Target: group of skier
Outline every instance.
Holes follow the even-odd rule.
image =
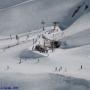
[[[57,68],[59,67],[55,67],[55,71],[59,71],[59,73],[62,69],[62,65],[61,67]]]
[[[55,67],[55,72],[57,72],[58,70],[58,72],[62,71],[63,67],[61,65],[58,69],[58,67]],[[80,67],[80,70],[84,69],[83,68],[82,64]],[[65,72],[67,72],[67,69],[65,67]]]

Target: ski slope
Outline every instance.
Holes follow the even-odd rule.
[[[41,29],[32,30],[29,26],[27,30],[26,29],[26,25],[24,31],[23,29],[21,21],[27,20],[25,16],[23,20],[22,20],[23,16],[19,22],[16,19],[17,18],[18,20],[18,15],[15,16],[14,20],[16,20],[16,21],[12,26],[13,28],[15,24],[15,27],[9,32],[9,35],[4,35],[7,34],[7,33],[5,29],[4,28],[3,32],[1,28],[0,43],[0,84],[2,87],[0,86],[0,88],[2,88],[4,89],[9,87],[13,88],[17,88],[19,90],[90,90],[90,23],[89,16],[90,18],[90,13],[84,15],[80,18],[71,26],[64,31],[63,31],[64,34],[62,38],[60,35],[62,32],[61,30],[59,33],[59,34],[55,32],[56,33],[50,33],[50,29],[51,31],[52,27],[45,27],[45,31],[41,31],[43,30]],[[33,46],[33,39],[37,39],[37,43],[35,43],[35,45],[41,41],[43,43],[42,38],[38,38],[40,37],[47,32],[47,37],[52,40],[53,37],[52,36],[53,34],[57,35],[53,38],[58,38],[63,39],[61,40],[67,44],[64,45],[63,43],[61,47],[62,48],[54,49],[53,53],[52,50],[49,50],[48,55],[42,54],[38,52],[38,53],[34,51],[31,50]],[[21,12],[24,12],[25,13],[24,11],[25,10],[29,7],[30,3],[22,4],[19,6],[12,7],[14,8],[10,10],[4,9],[4,11],[0,11],[1,12],[5,13],[5,16],[7,20],[5,21],[5,27],[7,27],[8,27],[7,21],[8,20],[6,16],[8,16],[11,14],[8,15],[8,11],[11,12],[14,10],[17,12],[16,8],[20,7]],[[16,36],[14,36],[18,33],[21,33],[17,35],[19,36],[19,44],[17,44]],[[16,28],[17,24],[20,23],[21,25],[20,27],[21,29]],[[1,19],[2,21],[4,17],[3,14],[0,14],[3,18],[0,17]],[[11,41],[10,35],[11,34],[12,36],[12,40]],[[25,5],[25,7],[23,11],[23,5]],[[12,20],[11,18],[10,24],[11,25]],[[12,31],[14,31],[12,35],[11,32],[12,33]],[[81,70],[81,66],[82,64],[82,68]],[[20,18],[22,13],[21,13],[20,16]],[[7,28],[7,32],[8,31],[8,28]],[[25,15],[26,15],[28,14],[26,13]],[[26,23],[28,25],[25,21],[24,23]],[[29,37],[26,36],[29,35]],[[62,69],[59,68],[63,67],[62,68]],[[14,15],[17,13],[13,14]],[[20,32],[22,32],[23,30],[23,33]],[[56,68],[57,66],[57,70]]]
[[[90,53],[89,55],[90,48],[89,50],[90,45],[76,48],[70,49],[55,49],[53,53],[52,52],[52,51],[49,52],[49,56],[47,57],[45,57],[39,58],[39,62],[38,63],[38,58],[34,59],[35,58],[22,59],[22,63],[20,65],[19,63],[20,59],[19,56],[22,52],[23,50],[28,49],[28,51],[31,46],[32,48],[32,39],[31,41],[23,44],[18,45],[14,47],[9,48],[4,51],[1,48],[0,51],[0,79],[2,82],[2,86],[3,88],[8,87],[14,88],[16,87],[20,90],[32,90],[37,88],[40,90],[44,89],[51,90],[57,90],[59,89],[64,90],[68,89],[69,90],[76,90],[74,89],[81,90],[89,90],[90,88],[90,62],[89,64],[90,58]],[[60,71],[55,71],[55,69],[57,66],[59,70],[60,67],[62,66],[62,70]],[[81,65],[83,65],[83,69],[81,71],[80,66]],[[28,54],[26,53],[27,55],[31,54],[30,55],[32,54],[28,52]],[[23,41],[23,38],[27,38],[25,37],[22,38]],[[81,51],[85,50],[84,51],[84,52]],[[7,78],[11,77],[10,78],[10,79]],[[11,42],[10,44],[12,45]],[[85,51],[88,50],[87,52]],[[87,54],[88,52],[88,56]],[[9,65],[9,69],[8,67]],[[63,75],[65,76],[62,76]]]
[[[66,44],[66,46],[62,48],[73,48],[82,46],[89,45],[90,43],[90,29],[87,30],[83,31],[82,31],[67,37],[63,38],[63,42],[67,43]]]
[[[55,73],[55,68],[55,67],[59,67],[62,66],[63,68],[64,69],[60,72],[56,72],[57,73],[62,74],[67,76],[71,76],[75,77],[82,78],[89,80],[90,79],[89,75],[90,77],[89,68],[90,70],[89,59],[90,59],[89,56],[90,55],[89,53],[90,49],[88,48],[90,45],[87,46],[83,45],[83,47],[74,48],[70,47],[73,49],[55,49],[53,53],[51,52],[53,51],[49,51],[49,55],[48,57],[46,56],[42,57],[42,56],[34,58],[32,57],[36,54],[32,53],[33,54],[35,54],[31,56],[30,48],[32,48],[33,44],[33,38],[37,38],[40,33],[37,34],[36,33],[34,37],[32,37],[34,34],[31,36],[30,36],[28,40],[26,38],[26,36],[20,37],[21,38],[20,40],[20,44],[18,45],[13,46],[12,42],[13,43],[15,44],[18,42],[15,39],[15,38],[11,40],[10,39],[8,40],[0,41],[2,44],[0,51],[1,55],[0,53],[0,63],[1,69],[0,67],[0,72],[9,73],[7,72],[16,73],[32,74],[47,73]],[[79,32],[79,36],[81,37],[77,37],[78,35],[78,34],[73,35],[73,37],[72,36],[68,36],[71,37],[70,39],[72,42],[77,39],[79,38],[80,41],[80,39],[82,40],[82,34],[83,36],[84,39],[85,37],[86,41],[89,37],[89,35],[87,39],[86,35],[83,35],[86,31],[86,33],[87,35],[87,30],[85,30],[85,32],[80,34]],[[19,65],[20,58],[20,54],[22,54],[22,53],[26,54],[28,58],[26,59],[25,60],[23,55],[22,63],[20,64]],[[9,41],[9,45],[12,46],[9,48],[4,48],[8,46],[8,41]],[[83,65],[83,70],[80,70],[80,66]],[[7,69],[7,65],[8,66],[10,67],[8,71]],[[40,61],[38,63],[38,59],[39,57]],[[79,43],[74,43],[74,45],[78,44]],[[84,49],[84,52],[81,51]],[[67,38],[67,42],[68,40],[69,38]],[[23,42],[23,40],[25,43],[21,43]],[[77,52],[79,53],[77,56]],[[41,35],[43,33],[42,31]],[[74,37],[74,39],[72,38]],[[26,43],[27,42],[25,42],[26,41],[28,42]],[[4,42],[5,42],[4,44],[3,42]],[[6,45],[6,41],[7,43]],[[33,67],[33,71],[32,69]],[[6,46],[3,46],[4,45]],[[43,58],[40,58],[41,57]]]

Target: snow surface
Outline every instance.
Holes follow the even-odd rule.
[[[55,32],[49,34],[49,33],[52,28],[53,27],[45,27],[45,31],[42,31],[42,29],[38,30],[35,31],[30,28],[31,29],[30,32],[26,32],[26,30],[25,33],[18,34],[19,38],[19,44],[17,44],[17,40],[14,38],[16,37],[15,34],[8,33],[12,35],[12,40],[10,39],[10,35],[0,35],[0,82],[3,87],[7,87],[9,86],[13,87],[15,86],[19,88],[19,90],[67,90],[90,90],[90,34],[90,21],[88,18],[90,17],[90,13],[87,13],[89,14],[83,16],[78,20],[70,27],[65,31],[63,31],[64,34],[62,38],[62,34],[60,37],[61,32],[59,32],[59,34]],[[42,34],[45,34],[49,39],[52,39],[52,35],[54,34],[57,35],[53,38],[60,38],[66,44],[62,44],[63,50],[62,48],[54,49],[54,51],[49,50],[48,55],[42,54],[38,52],[32,51],[31,50],[33,46],[33,39],[36,40],[37,38],[37,43],[36,41],[35,45],[41,41],[42,43],[42,39],[41,38]],[[13,30],[14,32],[14,29],[19,32],[19,29],[14,28]],[[23,5],[21,5],[17,7],[23,7]],[[47,35],[44,33],[48,31]],[[27,4],[24,6],[28,7],[30,6],[26,6]],[[20,29],[23,31],[24,33],[24,30]],[[81,66],[82,64],[82,68],[81,70]],[[7,12],[8,14],[8,11],[4,11]],[[7,13],[6,16],[8,16]],[[29,37],[26,36],[29,35]],[[22,11],[23,13],[23,8]],[[3,32],[5,31],[0,31]],[[56,69],[57,66],[57,71]],[[40,39],[39,37],[40,35]],[[21,64],[20,62],[21,60]],[[61,68],[62,66],[62,70]]]
[[[2,9],[10,7],[21,3],[26,1],[28,0],[0,0],[0,9]]]
[[[15,39],[15,35],[12,35],[13,39],[11,41],[10,36],[2,36],[1,34],[0,39],[0,76],[2,83],[6,83],[2,85],[7,85],[13,86],[13,85],[17,86],[22,89],[19,90],[25,90],[29,88],[31,88],[32,83],[33,85],[31,90],[36,90],[37,87],[38,89],[39,90],[45,89],[50,90],[57,90],[59,89],[64,90],[68,89],[69,90],[76,90],[74,89],[81,90],[90,90],[90,46],[89,41],[90,43],[89,36],[90,37],[89,33],[90,29],[86,29],[87,27],[85,29],[78,31],[80,30],[74,28],[79,24],[80,24],[80,27],[77,28],[83,28],[83,25],[85,22],[82,23],[79,21],[83,21],[85,17],[87,20],[89,13],[86,17],[86,15],[83,17],[71,27],[69,29],[67,33],[67,29],[65,32],[64,30],[63,42],[64,40],[68,43],[69,47],[70,48],[64,49],[60,49],[62,48],[56,49],[55,48],[53,54],[51,50],[48,52],[49,56],[45,56],[44,54],[37,53],[34,54],[33,51],[31,56],[31,51],[30,51],[33,45],[33,38],[35,39],[42,40],[39,36],[46,32],[51,32],[49,31],[53,28],[51,27],[47,27],[45,32],[42,32],[42,29],[36,31],[19,34],[20,39],[19,41],[19,45],[17,45],[17,41]],[[11,77],[13,79],[8,80],[7,77]],[[53,35],[51,34],[53,33],[49,34],[49,38]],[[20,57],[21,54],[23,54],[23,58]],[[62,70],[59,71],[59,68],[62,67]],[[40,56],[38,61],[38,59],[37,54],[39,56]],[[83,67],[82,71],[81,68],[81,64]],[[27,35],[29,35],[29,38],[27,38]],[[55,69],[57,66],[57,72]],[[21,65],[20,62],[20,58],[21,60]],[[57,34],[56,32],[53,34]],[[25,56],[29,56],[28,58]],[[7,82],[11,82],[9,83],[7,84]],[[36,82],[40,82],[40,84],[38,83]],[[34,56],[35,54],[36,54],[36,56]],[[35,81],[33,80],[34,78],[35,80]],[[47,85],[50,84],[50,86]],[[77,42],[78,39],[78,44]],[[42,58],[40,57],[43,56]],[[60,76],[63,75],[65,76]]]
[[[33,44],[33,39],[32,35],[27,41],[26,36],[22,36],[20,40],[21,40],[19,45],[16,45],[17,41],[16,43],[15,38],[12,40],[9,39],[9,40],[0,41],[1,43],[2,41],[2,45],[6,45],[5,46],[1,46],[0,53],[1,53],[0,56],[1,59],[0,60],[1,61],[0,63],[1,69],[0,67],[0,72],[8,72],[19,73],[30,74],[47,73],[56,73],[63,74],[63,75],[76,77],[83,78],[89,80],[90,80],[90,74],[89,69],[90,71],[90,65],[89,60],[90,62],[89,54],[90,56],[89,51],[90,50],[89,47],[88,49],[89,45],[87,47],[85,46],[76,48],[68,49],[54,49],[54,50],[53,54],[52,51],[49,51],[49,55],[50,56],[46,57],[39,58],[39,62],[38,63],[38,58],[33,59],[33,57],[31,58],[25,59],[27,58],[23,59],[22,58],[22,63],[20,64],[19,65],[20,57],[19,55],[23,52],[21,51],[26,50],[24,55],[30,55],[29,56],[31,55],[30,51],[27,50],[31,50],[29,49],[32,48]],[[55,67],[61,67],[62,65],[63,69],[62,68],[61,72],[55,72]],[[36,34],[35,33],[34,39],[37,38],[40,33]],[[7,48],[8,44],[7,45],[8,41],[11,47]],[[83,65],[83,69],[81,70],[80,71],[80,66]],[[86,47],[87,49],[87,50],[83,52],[82,53],[83,48],[85,50]],[[12,43],[12,41],[15,45],[14,47]],[[77,51],[80,54],[78,55],[77,56]],[[87,35],[87,30],[85,30],[86,32]],[[85,37],[86,37],[86,35],[82,36]],[[72,37],[72,41],[74,41],[73,39]],[[42,31],[41,35],[43,33]],[[4,41],[6,43],[3,43]],[[27,52],[29,53],[27,54],[26,52]],[[38,53],[38,54],[42,55],[39,53]],[[81,36],[83,35],[82,33]],[[8,68],[9,65],[9,70]],[[88,56],[87,54],[88,52]],[[75,38],[76,40],[76,37]],[[26,41],[28,42],[25,42]]]
[[[72,23],[76,21],[79,17],[85,13],[87,13],[89,11],[90,1],[88,0],[35,0],[33,1],[27,2],[19,5],[7,8],[0,10],[0,34],[9,34],[7,35],[12,34],[22,33],[26,32],[39,29],[40,27],[41,29],[41,23],[42,21],[46,22],[46,26],[52,26],[52,23],[56,21],[56,22],[60,23],[58,25],[60,26],[61,30],[68,28]],[[81,7],[77,13],[76,13],[74,17],[72,17],[73,13],[80,7]],[[88,5],[88,9],[86,10],[85,11],[85,6]]]
[[[90,90],[90,82],[83,79],[78,79],[70,77],[65,77],[61,75],[55,74],[57,75],[53,74],[43,74],[29,75],[19,74],[21,73],[17,74],[13,74],[11,73],[3,76],[3,74],[0,75],[0,81],[1,79],[0,83],[2,84],[2,88],[6,88],[4,87],[9,88],[7,87],[12,88],[17,88],[19,90]],[[8,79],[9,78],[11,79]]]

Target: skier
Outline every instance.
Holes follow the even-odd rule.
[[[20,60],[19,64],[21,64],[21,57]]]
[[[39,57],[38,59],[38,64],[39,62]]]
[[[57,67],[56,66],[55,71],[57,71]]]
[[[19,44],[19,37],[20,36],[16,35],[17,45]]]
[[[12,35],[10,33],[10,38],[12,41]]]
[[[81,68],[82,70],[82,66],[81,64]]]

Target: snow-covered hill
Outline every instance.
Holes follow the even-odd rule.
[[[73,48],[82,46],[89,45],[90,43],[90,29],[87,30],[83,31],[82,31],[67,37],[63,38],[63,42],[67,43],[66,44],[64,47],[62,46],[64,48]]]
[[[72,23],[78,18],[78,15],[83,15],[81,14],[88,12],[88,8],[85,12],[82,11],[87,8],[86,5],[87,1],[90,2],[88,1],[90,0],[85,0],[86,3],[83,3],[84,0],[53,0],[51,0],[56,2],[49,2],[49,0],[33,0],[35,1],[23,3],[19,5],[11,7],[9,7],[0,11],[0,35],[1,33],[0,37],[0,86],[1,84],[0,89],[2,88],[4,89],[9,87],[13,88],[17,88],[19,90],[90,90],[90,22],[89,17],[90,19],[90,13],[88,13],[84,15],[80,18],[73,24]],[[45,35],[51,40],[55,38],[55,36],[62,40],[65,44],[66,45],[62,44],[62,47],[67,48],[67,49],[58,48],[58,49],[50,50],[48,51],[47,56],[45,53],[41,53],[37,51],[32,51],[32,47],[38,43],[42,43],[42,36]],[[43,17],[45,17],[44,19],[48,18],[49,19],[45,21],[48,21],[47,25],[55,20],[61,20],[57,18],[62,18],[62,16],[66,17],[62,20],[65,20],[61,23],[68,26],[67,27],[72,24],[72,25],[64,31],[64,34],[62,38],[60,34],[63,32],[56,29],[57,32],[50,32],[53,31],[52,27],[45,27],[45,31],[42,31],[42,27],[40,30],[37,29],[41,27],[40,22],[42,21]],[[78,11],[78,14],[74,13],[72,17],[75,15],[76,18],[68,20],[67,17],[66,12],[71,15],[71,11],[73,11],[72,7],[74,7],[75,5],[75,12],[77,12],[77,5],[80,10],[80,14]],[[21,34],[18,34],[20,40],[16,40],[16,38],[15,34],[16,34],[19,33]],[[32,31],[35,27],[37,31]],[[67,21],[71,23],[67,25]],[[66,2],[67,4],[68,5],[64,6]],[[11,36],[9,35],[4,35],[7,34],[11,34]],[[31,31],[32,32],[27,32],[27,31]],[[33,5],[35,6],[37,7],[33,7]],[[42,15],[40,15],[41,13],[42,11]],[[57,33],[59,32],[59,36]],[[36,43],[33,42],[35,41]]]
[[[64,0],[35,0],[28,2],[15,6],[1,10],[0,11],[0,34],[13,34],[25,32],[33,30],[36,30],[42,27],[41,22],[44,21],[46,22],[46,25],[51,26],[52,24],[52,22],[59,22],[59,24],[58,24],[62,30],[67,28],[76,20],[82,15],[83,15],[83,14],[88,12],[90,8],[89,9],[90,5],[90,1],[88,0],[66,0],[68,1]]]
[[[68,36],[78,33],[82,31],[84,31],[88,29],[90,29],[90,22],[89,17],[90,19],[90,13],[88,13],[86,14],[81,17],[73,24],[66,30],[65,29],[64,35],[65,37]]]
[[[89,13],[85,15],[84,15],[80,18],[70,27],[65,31],[64,32],[63,40],[66,44],[65,47],[62,48],[73,48],[82,46],[90,44],[90,22],[88,18],[90,17],[90,13]]]
[[[21,3],[26,1],[28,0],[0,0],[0,9],[2,9],[10,7]]]

